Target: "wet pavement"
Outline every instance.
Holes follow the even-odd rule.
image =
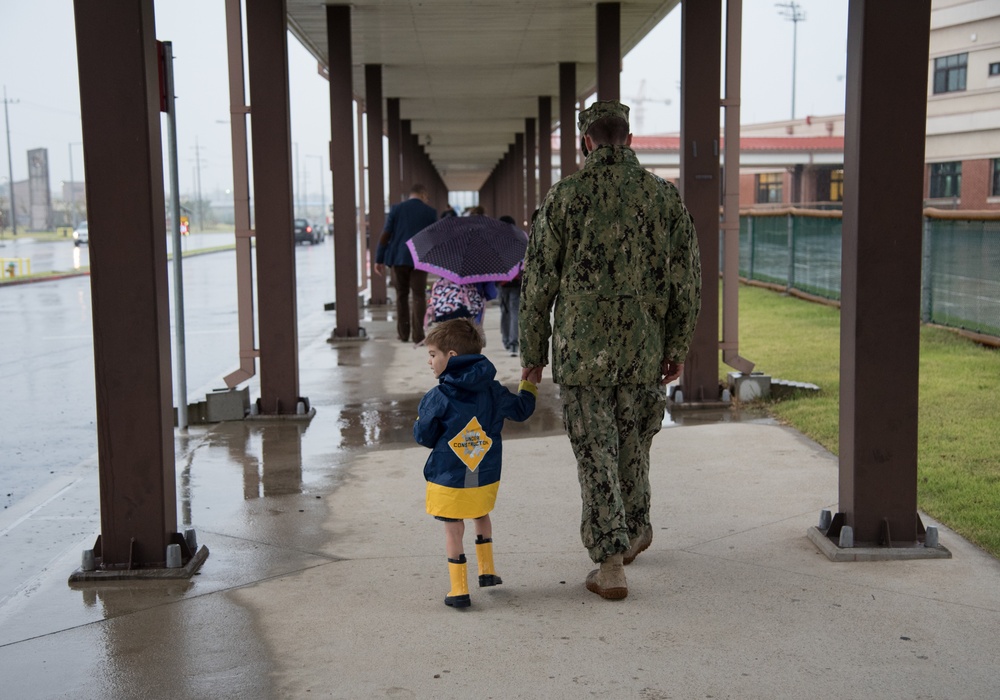
[[[0,287],[0,385],[6,398],[0,405],[0,510],[10,506],[95,453],[96,449],[93,342],[89,276],[81,276]],[[226,385],[222,378],[237,367],[239,354],[235,288],[236,270],[234,252],[226,251],[184,258],[184,272],[188,403],[203,400],[206,393]],[[296,247],[299,325],[304,338],[325,332],[332,314],[322,308],[333,297],[332,244]],[[213,244],[225,239],[225,235],[195,234],[182,244]],[[43,244],[60,250],[63,257],[75,248],[68,241]],[[172,312],[170,318],[174,368],[178,367]],[[171,307],[173,303],[173,275],[168,273]]]
[[[952,560],[830,563],[805,537],[822,508],[837,508],[837,466],[835,457],[796,432],[758,415],[692,413],[674,417],[654,441],[652,465],[654,544],[627,569],[630,596],[621,602],[602,601],[582,586],[591,565],[579,541],[579,494],[572,451],[562,433],[558,391],[545,380],[536,417],[505,429],[504,481],[493,517],[496,560],[503,586],[472,590],[473,607],[461,613],[441,604],[448,587],[441,527],[425,514],[422,465],[428,451],[414,444],[410,432],[418,400],[434,382],[424,351],[395,340],[394,322],[384,309],[366,314],[369,341],[329,345],[329,322],[300,324],[301,389],[318,411],[309,423],[238,422],[198,427],[176,434],[179,524],[193,526],[211,556],[190,582],[66,583],[98,531],[97,468],[91,459],[70,468],[0,514],[0,696],[15,698],[581,698],[800,698],[804,697],[983,698],[1000,696],[1000,564],[944,527],[940,534]],[[519,376],[518,360],[500,352],[496,308],[488,309],[486,329],[499,380],[512,387]]]
[[[0,258],[13,259],[19,270],[18,274],[56,272],[71,274],[76,273],[89,267],[89,244],[75,246],[71,238],[60,239],[36,238],[30,233],[23,232],[15,238],[7,231],[0,240]],[[183,252],[195,251],[233,244],[235,235],[231,232],[194,233],[181,238],[181,248]],[[167,236],[167,253],[172,253],[172,239]]]

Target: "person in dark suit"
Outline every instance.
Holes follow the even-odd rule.
[[[392,267],[392,282],[396,292],[397,332],[400,340],[408,343],[411,339],[416,345],[424,341],[423,321],[426,309],[426,292],[427,272],[414,269],[413,259],[406,242],[424,228],[437,221],[438,217],[437,211],[427,203],[428,195],[426,188],[421,184],[414,184],[410,191],[410,198],[390,208],[376,253],[375,273],[384,275],[385,266]],[[413,295],[413,304],[408,303],[411,291]]]

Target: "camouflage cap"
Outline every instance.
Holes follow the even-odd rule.
[[[629,107],[617,100],[605,100],[595,102],[589,107],[579,112],[578,123],[581,136],[586,134],[592,124],[598,120],[605,117],[617,117],[623,119],[627,125],[629,122]]]

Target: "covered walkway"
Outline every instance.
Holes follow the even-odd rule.
[[[336,303],[333,343],[362,347],[376,336],[360,324],[365,240],[356,224],[353,98],[363,94],[371,124],[386,126],[389,196],[382,195],[380,130],[370,128],[368,182],[373,202],[399,201],[393,186],[423,179],[439,195],[450,187],[446,177],[480,179],[480,201],[512,203],[525,221],[552,174],[537,137],[559,124],[563,176],[576,168],[576,105],[595,92],[598,99],[618,99],[620,59],[677,1],[496,3],[488,9],[445,2],[320,4],[288,0],[228,0],[231,91],[242,370],[226,378],[232,385],[252,381],[259,413],[282,424],[306,424],[324,389],[299,361],[292,211],[287,49],[288,25],[325,61],[330,80]],[[159,98],[161,63],[155,36],[154,2],[75,1],[89,223],[106,232],[91,250],[102,534],[95,548],[100,571],[162,568],[169,544],[192,556],[177,528],[179,468],[173,426]],[[839,480],[831,536],[850,531],[858,544],[923,550],[923,527],[916,511],[916,457],[920,231],[930,0],[850,1],[845,129]],[[684,404],[722,408],[719,359],[746,374],[754,363],[739,356],[737,318],[738,156],[741,0],[682,3],[680,190],[698,230],[703,270],[713,270],[723,258],[723,288],[704,285],[701,315],[681,381]],[[366,383],[383,371],[355,347]],[[465,142],[462,128],[489,129],[472,140],[490,149]],[[720,143],[733,150],[724,174],[720,169]],[[490,117],[516,121],[514,138]],[[484,83],[498,99],[472,98]],[[377,206],[371,208],[371,230],[381,230]],[[719,109],[725,110],[724,143],[719,137]],[[713,442],[705,442],[700,457],[711,460]],[[249,178],[256,194],[250,221]],[[253,171],[247,171],[247,146],[252,147]],[[256,240],[256,261],[250,256],[250,238]],[[371,297],[385,293],[373,282]]]

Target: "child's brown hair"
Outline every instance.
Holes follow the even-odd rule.
[[[457,355],[476,354],[481,353],[484,343],[480,330],[470,318],[459,318],[442,322],[433,326],[425,336],[425,345],[432,345],[444,352],[454,351]]]

